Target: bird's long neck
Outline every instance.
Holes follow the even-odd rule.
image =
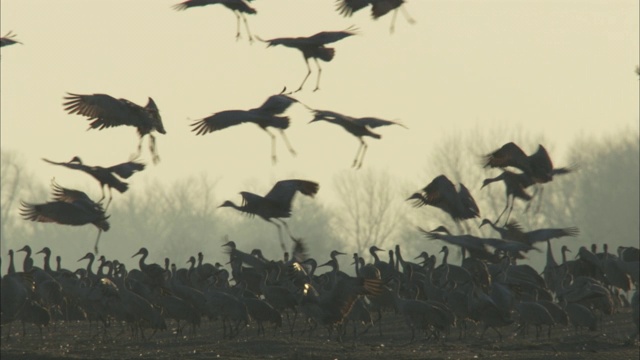
[[[94,274],[92,270],[92,266],[95,259],[95,257],[92,253],[89,257],[89,261],[87,267],[87,273],[91,275],[95,275]]]
[[[449,251],[447,247],[444,247],[443,250],[444,253],[442,263],[443,265],[447,265],[448,263],[448,259]]]
[[[30,269],[33,263],[32,264],[31,257],[31,249],[28,247],[26,247],[25,250],[26,254],[24,259],[23,262],[23,271],[26,272]]]
[[[566,262],[566,253],[568,250],[568,248],[564,247],[561,249],[562,257],[562,263],[565,264]]]
[[[141,270],[146,267],[145,261],[148,255],[148,253],[147,252],[143,252],[139,261],[139,266]]]
[[[9,253],[9,266],[7,272],[10,275],[12,275],[16,273],[15,271],[14,260],[14,254],[13,250],[10,250]]]
[[[45,254],[43,267],[44,265],[44,269],[47,273],[51,273],[53,272],[50,266],[50,260],[51,252],[49,251],[45,251],[44,254]]]
[[[548,249],[547,250],[547,266],[557,266],[557,262],[556,262],[552,253],[552,250],[551,245],[549,240],[547,240]]]

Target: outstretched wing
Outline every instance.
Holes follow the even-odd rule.
[[[271,115],[276,115],[284,113],[293,103],[297,103],[297,100],[287,95],[283,94],[279,94],[270,96],[261,106],[253,110],[264,112]]]
[[[240,110],[228,110],[216,113],[210,116],[197,121],[191,124],[193,128],[192,131],[198,135],[202,135],[243,123],[249,121],[253,115],[250,111]]]
[[[145,164],[132,161],[127,162],[112,166],[107,169],[107,170],[116,174],[120,177],[126,179],[133,175],[135,172],[144,170]]]
[[[147,116],[145,109],[125,99],[116,99],[108,95],[104,94],[83,95],[68,93],[70,95],[63,98],[68,101],[63,103],[64,109],[71,114],[78,114],[86,117],[91,121],[90,128],[100,129],[124,125],[139,127]]]
[[[534,174],[540,181],[545,182],[551,181],[553,173],[553,165],[550,157],[548,153],[545,148],[540,144],[536,152],[528,157],[531,168],[534,169]]]
[[[489,154],[485,155],[484,160],[485,160],[484,167],[498,167],[502,168],[510,166],[515,167],[526,173],[531,174],[531,167],[529,164],[529,159],[522,149],[512,142],[509,142],[497,150]]]
[[[88,196],[87,194],[81,191],[72,189],[65,188],[56,183],[57,182],[52,181],[51,185],[52,189],[52,193],[54,201],[59,201],[63,202],[72,203],[78,201],[84,201],[93,202]]]
[[[54,165],[58,165],[73,169],[84,171],[86,171],[90,170],[90,167],[83,164],[78,163],[74,162],[56,162],[46,159],[47,158],[42,158],[44,161]]]
[[[319,191],[319,184],[315,182],[304,180],[292,179],[290,180],[284,180],[277,182],[271,190],[265,196],[265,198],[283,205],[284,206],[290,207],[292,199],[296,192],[300,192],[305,195],[312,197]]]
[[[188,0],[181,3],[179,3],[173,6],[174,9],[179,11],[188,9],[188,8],[204,6],[214,4],[221,3],[224,1],[222,0]]]
[[[463,207],[461,214],[461,219],[469,219],[480,216],[480,211],[475,201],[467,187],[460,183],[460,190],[458,194],[461,203]]]
[[[533,245],[534,243],[567,236],[575,237],[575,236],[579,235],[579,229],[576,227],[572,227],[568,228],[556,228],[540,229],[531,231],[526,233],[529,244]]]
[[[407,128],[406,126],[400,123],[392,121],[377,118],[373,117],[362,117],[364,118],[355,119],[355,123],[356,122],[362,125],[372,128],[381,127],[379,126],[398,125]]]
[[[326,31],[318,33],[307,38],[306,39],[308,43],[313,45],[320,46],[331,43],[336,42],[345,38],[356,34],[355,29],[350,28],[343,31]]]
[[[337,0],[337,10],[342,16],[348,17],[352,16],[354,12],[356,12],[364,8],[373,2],[373,0]]]
[[[108,231],[109,225],[103,212],[86,211],[86,209],[75,204],[62,201],[54,201],[41,204],[32,204],[21,202],[20,214],[26,220],[48,223],[56,223],[66,225],[72,225],[76,226],[94,223],[103,230]]]

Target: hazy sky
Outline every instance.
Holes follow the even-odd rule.
[[[312,116],[301,106],[290,108],[291,125],[286,134],[299,155],[292,157],[279,137],[277,147],[279,162],[273,167],[270,158],[270,139],[257,125],[245,124],[203,136],[194,136],[189,125],[192,121],[222,110],[254,108],[284,87],[296,89],[307,71],[300,51],[279,46],[270,48],[258,41],[250,45],[242,27],[243,39],[235,41],[236,17],[220,4],[178,12],[171,7],[179,1],[158,0],[82,1],[1,0],[1,35],[13,30],[24,44],[1,48],[1,149],[22,152],[27,165],[46,186],[54,175],[63,186],[83,188],[97,198],[100,190],[90,177],[44,163],[42,157],[64,162],[78,154],[87,164],[108,166],[128,160],[139,142],[134,127],[86,131],[88,123],[84,117],[65,113],[62,104],[65,93],[105,93],[144,105],[150,95],[158,106],[168,134],[156,136],[161,163],[151,166],[146,139],[142,160],[150,164],[148,169],[130,179],[132,193],[154,179],[170,182],[191,175],[206,173],[218,181],[217,198],[239,200],[238,192],[255,185],[265,193],[276,180],[295,177],[318,181],[322,185],[317,199],[331,199],[333,175],[350,167],[358,145],[357,139],[331,123],[308,123]],[[480,127],[517,129],[546,138],[556,164],[565,165],[566,148],[577,138],[615,133],[622,129],[638,133],[639,82],[634,70],[639,63],[639,1],[620,1],[414,0],[404,6],[417,23],[409,24],[399,12],[394,35],[389,33],[391,14],[374,22],[367,8],[346,19],[335,10],[335,0],[256,0],[251,3],[258,13],[247,17],[252,32],[263,38],[303,36],[357,26],[360,34],[330,45],[337,49],[334,60],[323,65],[321,91],[311,92],[315,84],[315,64],[305,89],[294,96],[311,107],[331,110],[358,117],[371,116],[401,121],[409,128],[393,127],[375,129],[383,139],[370,139],[363,167],[387,169],[397,177],[426,184],[432,179],[422,179],[430,151],[444,139]],[[495,137],[495,149],[512,139]],[[494,149],[477,149],[479,155]]]

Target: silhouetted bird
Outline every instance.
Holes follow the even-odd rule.
[[[232,110],[222,111],[205,118],[198,120],[190,125],[194,128],[191,130],[198,135],[202,135],[236,125],[248,122],[254,123],[268,133],[272,141],[271,151],[273,164],[276,162],[275,143],[275,135],[268,130],[268,126],[278,129],[290,152],[295,156],[295,151],[290,144],[284,132],[290,126],[290,121],[288,117],[284,116],[276,116],[283,113],[294,103],[299,102],[295,99],[282,93],[270,96],[260,107],[248,110]]]
[[[64,188],[52,181],[53,201],[40,204],[33,204],[21,202],[21,214],[25,220],[41,222],[52,222],[65,225],[72,225],[77,226],[91,223],[95,225],[99,230],[94,248],[96,253],[98,252],[98,242],[102,231],[108,231],[110,226],[107,220],[109,218],[100,204],[93,201],[82,191],[75,190]]]
[[[144,136],[149,134],[150,142],[150,150],[152,154],[154,163],[159,162],[159,157],[156,151],[155,138],[151,133],[154,130],[162,134],[166,134],[158,109],[153,99],[149,97],[147,105],[142,107],[126,99],[117,99],[105,94],[81,95],[69,93],[69,96],[64,99],[69,101],[64,102],[65,110],[72,114],[77,114],[88,117],[91,122],[90,129],[101,129],[125,125],[136,127],[140,138],[137,152],[132,158],[138,157],[141,152],[142,142]]]
[[[174,5],[173,8],[178,11],[185,10],[189,8],[217,4],[223,5],[235,13],[237,20],[237,26],[236,41],[241,37],[240,30],[240,24],[241,18],[244,23],[250,43],[253,39],[248,24],[244,14],[255,14],[258,12],[249,5],[247,1],[243,0],[188,0],[181,3]]]
[[[300,86],[295,92],[300,91],[311,73],[311,69],[309,65],[308,59],[312,57],[315,61],[318,69],[317,83],[314,91],[318,90],[321,72],[322,70],[319,64],[318,59],[328,62],[332,60],[335,54],[335,49],[326,47],[324,45],[335,42],[356,34],[354,28],[349,28],[343,31],[327,31],[318,33],[308,37],[282,38],[276,38],[268,40],[263,40],[256,36],[260,40],[268,43],[267,47],[282,45],[300,50],[303,54],[308,71]]]
[[[499,181],[503,181],[505,185],[506,201],[506,206],[495,221],[496,224],[508,208],[509,210],[505,221],[505,225],[507,223],[514,206],[515,199],[517,198],[529,202],[533,196],[526,192],[526,188],[534,184],[532,178],[528,175],[524,173],[516,173],[506,170],[495,178],[488,178],[484,180],[481,189],[493,182]]]
[[[454,184],[444,175],[440,175],[435,178],[419,192],[414,193],[406,200],[414,200],[413,205],[419,207],[426,205],[430,205],[439,208],[449,214],[456,224],[460,226],[459,222],[463,220],[479,217],[480,211],[475,201],[467,188],[461,183],[458,191]]]
[[[101,202],[105,197],[104,186],[108,187],[110,197],[105,207],[105,211],[112,200],[112,195],[111,188],[115,188],[121,193],[125,192],[128,188],[128,184],[118,179],[115,175],[120,177],[126,179],[133,175],[137,171],[142,171],[145,166],[144,164],[132,161],[119,164],[110,167],[92,166],[84,165],[79,157],[75,156],[68,162],[54,162],[43,158],[43,160],[51,164],[64,166],[68,168],[82,171],[92,176],[99,181],[101,186],[102,196],[97,202]]]
[[[240,193],[243,199],[242,205],[239,206],[230,201],[226,201],[218,207],[232,207],[240,211],[252,216],[256,215],[273,224],[278,228],[282,250],[287,251],[282,237],[281,225],[274,221],[278,219],[284,226],[291,238],[293,238],[286,223],[282,218],[289,218],[291,215],[291,204],[296,191],[313,198],[319,189],[319,184],[315,182],[304,180],[291,179],[277,182],[269,192],[263,197],[259,195],[244,191]]]
[[[361,167],[367,147],[367,145],[364,141],[362,137],[367,136],[380,139],[381,135],[374,133],[370,129],[382,126],[393,125],[399,125],[406,128],[403,124],[387,120],[371,117],[355,118],[330,111],[320,110],[313,110],[314,114],[314,118],[309,122],[313,122],[323,120],[340,126],[359,139],[360,145],[357,151],[352,167],[359,168]]]
[[[554,168],[551,158],[545,148],[539,144],[537,151],[530,155],[526,155],[522,149],[512,142],[509,142],[497,150],[484,156],[484,167],[497,167],[504,168],[509,166],[517,168],[529,177],[534,184],[543,184],[552,181],[554,175],[562,175],[573,171],[573,169],[568,167],[558,168]],[[542,191],[542,187],[535,189],[533,196],[540,192],[540,198]]]
[[[15,44],[17,43],[22,44],[20,41],[15,40],[15,35],[17,34],[13,34],[12,31],[9,31],[5,36],[0,38],[0,47],[2,47]]]
[[[352,16],[354,12],[356,12],[370,5],[372,6],[371,11],[372,17],[376,20],[393,10],[393,15],[390,28],[390,32],[393,33],[394,31],[395,20],[399,9],[402,9],[404,15],[408,22],[412,24],[415,22],[408,14],[402,6],[405,2],[405,0],[338,0],[337,9],[341,15],[348,17]]]

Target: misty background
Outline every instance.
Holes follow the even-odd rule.
[[[563,243],[575,251],[580,245],[600,244],[638,246],[638,190],[639,78],[634,71],[640,62],[640,3],[636,0],[479,0],[407,1],[404,6],[416,23],[410,25],[399,12],[393,35],[389,31],[392,14],[373,21],[367,8],[346,19],[337,12],[334,0],[256,0],[251,3],[258,13],[247,17],[252,33],[265,39],[311,35],[321,31],[340,31],[356,25],[359,34],[330,45],[336,49],[335,59],[322,65],[321,89],[315,93],[315,63],[304,90],[293,96],[308,106],[356,117],[371,116],[402,122],[408,129],[397,126],[376,129],[383,139],[366,139],[369,145],[362,170],[350,169],[359,141],[332,123],[308,123],[313,116],[299,104],[286,111],[292,122],[286,133],[298,155],[291,156],[277,137],[278,164],[270,163],[270,137],[251,123],[196,137],[188,124],[222,110],[256,108],[270,95],[297,88],[307,70],[299,50],[267,46],[263,43],[235,39],[236,17],[220,4],[178,12],[171,8],[181,0],[0,0],[0,34],[12,31],[23,44],[3,47],[0,59],[1,235],[2,273],[6,271],[8,250],[30,245],[35,252],[48,245],[68,269],[85,265],[76,261],[92,249],[98,230],[91,225],[75,227],[27,222],[19,217],[19,201],[40,203],[50,199],[51,178],[62,186],[81,190],[97,201],[101,194],[98,183],[86,174],[45,163],[42,158],[61,162],[78,155],[88,165],[111,166],[128,160],[139,141],[133,127],[88,131],[85,117],[65,113],[62,103],[67,92],[83,94],[101,93],[143,104],[152,96],[158,107],[168,134],[156,136],[161,163],[152,165],[145,140],[141,159],[148,167],[127,180],[131,188],[124,194],[116,193],[108,211],[112,228],[101,236],[100,253],[137,267],[130,257],[143,246],[149,248],[149,262],[162,263],[166,256],[179,266],[202,250],[205,262],[228,261],[220,247],[227,237],[245,251],[260,247],[269,258],[282,258],[275,226],[217,206],[228,200],[240,203],[240,190],[265,195],[278,180],[297,178],[319,182],[321,188],[315,198],[296,197],[289,225],[294,235],[304,238],[312,255],[322,264],[334,248],[350,255],[341,257],[342,270],[351,271],[351,253],[364,252],[374,243],[387,251],[399,243],[407,260],[424,250],[436,254],[444,244],[424,239],[415,227],[432,229],[442,224],[456,231],[448,216],[433,207],[413,208],[406,198],[441,174],[466,185],[479,204],[482,217],[494,220],[505,205],[504,185],[497,182],[481,190],[482,179],[499,175],[499,169],[482,169],[481,157],[512,140],[529,154],[543,143],[556,167],[571,166],[578,170],[544,185],[543,195],[524,213],[525,204],[517,201],[512,216],[527,229],[579,226],[580,237],[553,240],[556,258]],[[496,236],[486,226],[479,230],[480,218],[465,222],[474,234]],[[546,250],[543,244],[539,252],[530,252],[528,261],[541,270]],[[23,253],[18,253],[16,267],[21,267]],[[449,259],[459,263],[457,251]],[[42,267],[39,254],[34,263]]]

